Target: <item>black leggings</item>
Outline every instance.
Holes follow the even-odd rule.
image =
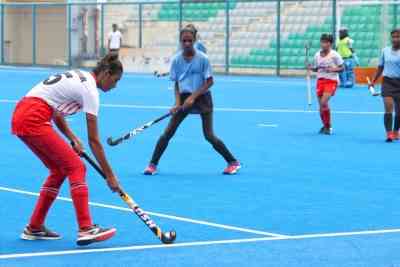
[[[205,138],[208,142],[212,144],[213,148],[229,163],[235,162],[236,160],[230,152],[222,141],[217,137],[215,135],[213,131],[213,112],[208,112],[210,113],[201,114],[203,133]],[[170,140],[174,135],[177,129],[183,120],[187,117],[188,113],[186,112],[177,112],[171,119],[165,131],[161,136],[158,141],[154,150],[153,155],[151,161],[152,164],[157,165],[162,155],[167,147]]]

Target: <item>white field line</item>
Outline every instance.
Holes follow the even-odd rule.
[[[157,217],[170,219],[173,220],[208,226],[218,228],[235,231],[261,235],[265,236],[280,237],[285,237],[285,235],[256,230],[245,228],[215,223],[205,221],[170,215],[154,212],[146,211],[149,215]],[[111,209],[116,210],[132,212],[131,208],[127,208],[113,205],[104,204],[95,202],[89,202],[89,206],[90,205],[94,207],[99,207]],[[4,191],[26,195],[35,196],[39,196],[39,193],[22,190],[17,189],[13,188],[3,187],[0,186],[0,191]],[[72,199],[64,197],[59,197],[56,199],[63,201],[72,202]]]
[[[300,79],[295,79],[291,80],[289,79],[283,80],[275,79],[277,80],[248,79],[250,78],[226,77],[218,75],[214,77],[216,82],[239,83],[243,83],[266,84],[287,84],[302,85],[305,83]],[[57,71],[59,72],[67,69],[68,68],[59,68],[55,70],[50,67],[49,68],[43,67],[31,67],[9,66],[3,66],[5,67],[0,66],[0,71],[4,72],[21,73],[41,73],[39,72],[45,73]],[[132,73],[128,73],[128,78],[134,78],[136,77],[142,79],[150,79],[154,80],[156,78],[152,75],[148,74]],[[168,77],[163,79],[169,81]]]
[[[68,250],[41,252],[26,253],[4,254],[0,255],[0,259],[9,259],[33,257],[50,256],[72,255],[81,254],[128,251],[155,249],[169,249],[183,247],[210,246],[209,245],[235,244],[246,243],[253,243],[269,241],[288,240],[301,240],[310,239],[327,238],[372,235],[379,235],[395,233],[400,233],[400,229],[388,229],[386,230],[374,230],[366,231],[344,232],[332,233],[312,234],[278,237],[249,238],[245,239],[220,240],[214,241],[203,241],[179,243],[168,245],[148,245],[128,246],[108,248],[90,249]]]
[[[278,124],[270,124],[261,123],[257,124],[258,127],[262,127],[277,128],[278,126]]]
[[[218,107],[214,108],[215,111],[230,112],[244,112],[267,113],[320,113],[316,110],[290,109],[278,109],[256,108],[229,108],[231,107],[219,108]],[[139,109],[162,110],[167,110],[171,108],[170,106],[146,105],[119,104],[101,104],[102,107],[113,108],[122,108]],[[384,112],[375,111],[331,111],[335,114],[356,115],[380,115]],[[16,103],[18,100],[0,99],[0,103]]]

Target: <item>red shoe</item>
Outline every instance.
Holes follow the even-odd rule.
[[[396,137],[395,132],[391,131],[387,132],[387,137],[386,142],[393,142],[394,139],[395,141]]]
[[[223,174],[230,175],[236,174],[239,170],[241,167],[241,165],[239,161],[235,161],[235,162],[230,163],[225,169],[223,172]]]
[[[93,225],[88,229],[79,231],[77,241],[77,245],[81,246],[85,246],[95,242],[101,242],[107,240],[111,238],[115,235],[117,229],[113,228],[109,228],[109,229],[99,227],[98,225]]]
[[[394,131],[393,134],[394,140],[399,140],[400,139],[400,135],[399,131]]]
[[[157,167],[156,165],[151,163],[152,164],[147,165],[149,166],[144,170],[144,175],[155,175],[157,172]]]

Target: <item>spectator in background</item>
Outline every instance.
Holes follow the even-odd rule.
[[[115,54],[118,56],[120,48],[121,48],[122,44],[122,35],[118,28],[117,24],[114,24],[112,25],[113,31],[109,33],[108,38],[108,45],[109,53],[111,54]]]
[[[343,28],[339,30],[339,39],[337,43],[337,50],[339,54],[344,60],[344,71],[339,73],[340,83],[340,87],[352,88],[354,86],[355,80],[354,72],[353,71],[354,67],[357,63],[353,46],[354,41],[349,37],[348,28]]]

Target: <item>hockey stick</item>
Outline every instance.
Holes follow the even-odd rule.
[[[111,136],[107,139],[107,143],[111,146],[115,146],[121,143],[125,140],[127,140],[135,136],[144,130],[157,123],[172,115],[172,113],[170,112],[160,117],[141,126],[132,130],[128,133],[118,138],[113,140]]]
[[[133,199],[126,193],[121,190],[119,194],[122,199],[132,210],[140,219],[141,221],[145,223],[148,228],[158,237],[163,244],[171,244],[175,241],[176,237],[176,231],[163,232],[154,222],[145,211],[143,211]],[[104,173],[98,165],[84,152],[80,155],[105,179],[107,178]]]
[[[311,73],[309,67],[309,59],[310,47],[310,43],[307,41],[305,45],[305,54],[306,58],[305,58],[307,69],[306,79],[307,83],[307,98],[308,106],[310,107],[312,104],[311,84]]]

